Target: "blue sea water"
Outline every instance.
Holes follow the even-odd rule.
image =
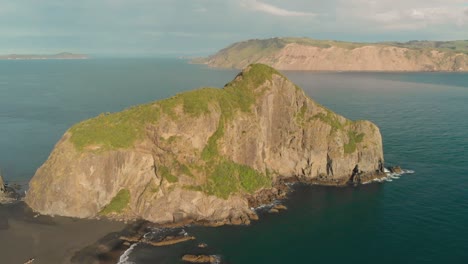
[[[379,125],[383,138],[386,163],[416,171],[389,182],[369,184],[357,187],[336,188],[298,185],[285,203],[289,210],[280,214],[262,214],[261,220],[248,227],[221,227],[217,228],[189,227],[186,231],[197,237],[196,241],[167,248],[156,248],[140,245],[134,246],[128,260],[137,263],[179,263],[182,253],[197,253],[196,243],[203,242],[209,244],[209,252],[220,256],[225,263],[407,263],[468,263],[468,73],[331,73],[283,72],[286,76],[303,88],[314,100],[351,119],[368,119]],[[0,169],[9,182],[25,182],[29,180],[67,128],[78,121],[105,112],[117,111],[129,106],[170,96],[182,91],[204,86],[221,87],[235,76],[235,70],[217,70],[172,59],[97,59],[81,61],[0,61]]]

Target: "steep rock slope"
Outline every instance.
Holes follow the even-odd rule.
[[[448,42],[443,45],[431,42],[403,43],[355,43],[332,41],[322,41],[303,38],[275,38],[260,40],[251,40],[234,44],[205,59],[195,60],[196,63],[205,63],[212,67],[235,68],[242,68],[252,63],[263,63],[280,70],[340,71],[468,71],[468,41]]]
[[[27,204],[40,213],[86,218],[101,215],[112,215],[127,219],[140,218],[159,223],[186,221],[203,221],[213,223],[248,223],[250,218],[256,217],[247,200],[259,192],[274,188],[273,184],[281,177],[295,177],[304,181],[315,181],[319,183],[339,185],[349,181],[354,167],[358,164],[364,178],[369,179],[378,174],[379,162],[383,160],[382,140],[379,129],[369,121],[351,121],[330,111],[306,96],[303,91],[274,69],[262,64],[256,64],[247,67],[231,82],[222,89],[206,88],[179,94],[168,99],[134,107],[118,113],[106,114],[82,122],[70,128],[56,145],[49,158],[37,171],[31,182],[26,198]]]

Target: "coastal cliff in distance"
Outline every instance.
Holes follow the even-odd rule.
[[[82,54],[77,54],[65,52],[61,53],[49,55],[45,55],[29,54],[30,55],[22,54],[18,54],[0,55],[0,60],[42,60],[63,59],[88,59],[89,57],[88,55]]]
[[[382,139],[378,127],[368,121],[351,121],[322,106],[311,99],[302,90],[273,68],[260,64],[255,64],[247,67],[232,81],[223,88],[204,88],[179,94],[167,99],[133,107],[118,113],[104,114],[77,124],[70,128],[56,145],[48,159],[38,170],[30,182],[30,187],[25,200],[32,209],[43,214],[88,218],[103,215],[126,219],[144,219],[157,223],[198,222],[214,224],[245,224],[258,217],[251,208],[265,201],[261,195],[274,196],[280,193],[277,183],[288,178],[317,184],[342,185],[354,180],[353,171],[359,164],[359,177],[362,182],[382,177],[381,166],[383,159]]]
[[[206,58],[193,59],[193,63],[207,64],[212,67],[231,68],[241,69],[252,63],[263,63],[280,70],[329,71],[468,71],[468,40],[464,41],[435,42],[427,41],[412,41],[404,43],[394,42],[370,43],[358,43],[322,40],[317,40],[306,38],[273,38],[261,40],[257,39],[235,43],[213,55]]]

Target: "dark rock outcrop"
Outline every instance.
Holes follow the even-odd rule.
[[[6,187],[3,179],[1,175],[0,176],[0,195],[4,193],[6,191]]]
[[[15,190],[15,189],[7,185],[4,181],[1,175],[0,176],[0,204],[5,203],[10,203],[19,199],[19,195]]]
[[[394,167],[389,167],[388,170],[392,173],[401,174],[403,172],[400,166],[392,166]]]

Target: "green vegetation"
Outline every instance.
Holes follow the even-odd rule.
[[[338,130],[342,130],[344,129],[344,125],[341,123],[336,114],[327,109],[325,110],[327,110],[326,114],[322,113],[317,114],[311,118],[322,120],[321,121],[328,124],[332,127],[332,131],[330,132],[334,132]]]
[[[448,54],[461,53],[468,54],[468,40],[446,41],[423,41],[395,42],[361,43],[330,40],[321,40],[306,38],[287,37],[287,38],[254,39],[241,42],[235,43],[220,51],[216,54],[204,60],[199,59],[193,62],[197,63],[204,62],[214,58],[221,58],[218,66],[231,67],[237,67],[247,65],[258,61],[265,58],[271,58],[288,44],[294,43],[302,45],[323,48],[337,47],[350,50],[370,45],[375,46],[392,46],[396,47],[407,48],[413,51],[423,51],[437,50],[450,53]],[[410,56],[417,56],[417,53]],[[406,54],[408,59],[410,54]]]
[[[208,182],[202,189],[209,194],[218,196],[224,199],[228,198],[230,194],[240,191],[244,191],[248,193],[252,193],[263,187],[271,187],[271,180],[265,175],[247,166],[238,164],[231,161],[223,160],[216,165],[213,172],[209,175]]]
[[[277,71],[267,66],[259,64],[254,64],[249,71],[242,74],[239,80],[235,80],[226,85],[225,89],[211,88],[207,88],[181,93],[171,98],[149,104],[133,107],[118,113],[106,114],[102,114],[97,117],[84,121],[75,125],[70,129],[71,135],[71,141],[78,150],[82,151],[88,146],[94,147],[100,151],[112,149],[127,148],[131,147],[136,140],[144,136],[145,128],[145,124],[150,123],[156,123],[160,118],[162,112],[176,121],[180,117],[176,113],[176,107],[180,106],[184,113],[193,116],[198,116],[209,112],[209,108],[210,104],[220,109],[223,118],[227,120],[232,118],[236,111],[249,112],[251,107],[255,102],[255,98],[262,91],[255,91],[254,88],[258,87],[266,80],[271,80],[273,74],[281,75]],[[176,139],[174,138],[168,140],[171,141]],[[218,128],[222,129],[223,125]]]
[[[209,138],[208,143],[202,151],[202,158],[206,161],[214,159],[219,155],[217,147],[217,142],[224,134],[224,129],[225,123],[231,119],[236,111],[247,112],[251,112],[251,107],[255,102],[256,96],[263,91],[256,91],[253,89],[263,84],[267,80],[271,80],[273,74],[282,75],[272,68],[261,64],[253,64],[248,71],[241,74],[234,80],[226,85],[224,89],[222,89],[217,98],[218,104],[221,111],[221,115],[217,129],[213,135]]]
[[[128,205],[130,201],[130,192],[126,189],[121,189],[117,194],[111,201],[110,203],[101,210],[100,214],[103,215],[107,215],[113,213],[122,213],[123,211]]]
[[[241,192],[252,193],[261,188],[271,186],[271,180],[268,175],[259,172],[247,166],[230,161],[220,155],[218,148],[218,141],[224,136],[225,128],[237,113],[250,113],[257,97],[263,93],[264,89],[257,89],[266,81],[271,81],[273,74],[282,75],[270,67],[260,64],[253,64],[222,89],[212,88],[205,88],[179,94],[171,98],[145,105],[134,107],[118,113],[104,114],[92,119],[84,121],[71,128],[71,142],[81,151],[90,149],[95,146],[100,150],[105,150],[132,147],[135,141],[144,137],[146,124],[158,122],[162,116],[177,120],[185,116],[194,117],[207,114],[211,111],[219,111],[220,117],[217,129],[209,139],[201,154],[202,164],[192,164],[200,168],[192,168],[209,175],[206,184],[199,186],[184,186],[184,188],[203,192],[227,199],[232,193]],[[170,164],[157,167],[157,171],[161,177],[171,183],[179,182],[178,175],[194,176],[190,167],[175,160]],[[120,212],[128,205],[130,198],[129,190],[122,190],[102,212],[103,215],[112,212]],[[167,144],[172,144],[178,140],[177,135],[166,139],[160,138]],[[159,190],[158,186],[149,186],[149,191],[155,192]],[[304,119],[306,108],[304,107],[299,115]]]
[[[145,123],[153,123],[158,121],[160,116],[160,109],[153,104],[147,104],[130,108],[121,112],[109,114],[102,114],[97,117],[81,122],[73,126],[70,130],[72,134],[70,140],[78,150],[83,150],[86,146],[95,145],[100,150],[104,150],[130,147],[136,139],[141,137],[145,128]]]
[[[244,64],[248,64],[253,63],[257,61],[261,58],[268,56],[282,49],[286,44],[282,39],[278,38],[272,38],[270,39],[262,39],[264,40],[255,39],[249,40],[242,42],[235,43],[224,49],[220,51],[217,55],[222,55],[224,59],[232,65],[230,66],[243,62]]]
[[[180,162],[178,167],[181,173],[191,177],[195,177],[194,176],[191,171],[189,167],[184,164],[180,164]]]
[[[424,51],[425,50],[434,50],[432,49],[453,53],[463,53],[468,54],[468,40],[444,41],[420,41],[415,40],[407,42],[385,42],[384,44],[418,50]]]
[[[345,154],[349,154],[355,152],[356,148],[356,144],[362,142],[365,135],[363,133],[357,134],[357,133],[353,131],[349,131],[348,133],[348,137],[349,139],[348,143],[344,145],[344,150]]]
[[[307,107],[304,103],[300,109],[300,111],[296,113],[295,118],[295,122],[299,125],[303,127],[305,119],[304,121],[305,114],[307,110]]]
[[[164,166],[159,166],[158,169],[162,178],[166,179],[168,182],[173,183],[178,182],[178,178],[175,175],[171,174],[170,169],[168,167]]]
[[[213,159],[219,156],[217,145],[217,141],[224,135],[224,119],[221,118],[218,125],[218,128],[209,139],[206,146],[204,148],[202,152],[201,156],[203,160],[208,161]]]
[[[347,49],[353,49],[365,46],[371,44],[369,43],[361,43],[349,42],[330,40],[319,40],[307,38],[294,38],[290,37],[292,38],[282,38],[283,41],[288,44],[291,43],[296,43],[301,45],[312,46],[320,48],[329,48],[333,46],[342,48]]]

